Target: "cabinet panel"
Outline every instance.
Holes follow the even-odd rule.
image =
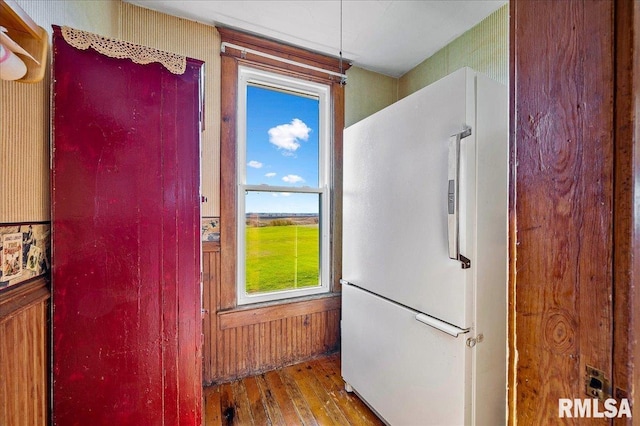
[[[91,49],[79,50],[67,44],[56,26],[54,40],[52,193],[53,295],[53,419],[55,424],[200,424],[201,414],[200,214],[199,193],[199,102],[200,62],[188,60],[184,75],[173,74],[157,62],[140,66],[129,59],[112,59]]]

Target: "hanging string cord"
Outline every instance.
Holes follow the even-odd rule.
[[[342,52],[343,46],[343,0],[340,0],[340,36],[339,45],[340,43],[339,50],[339,64],[341,77],[340,84],[343,85],[346,83],[346,77],[344,76],[343,63],[343,56]]]

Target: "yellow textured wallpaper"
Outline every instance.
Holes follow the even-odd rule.
[[[38,83],[28,84],[9,81],[0,81],[0,223],[37,222],[50,220],[49,185],[49,103],[50,70],[47,66],[44,80]],[[17,0],[18,5],[24,9],[38,25],[45,29],[50,37],[52,24],[67,25],[116,37],[118,29],[120,1],[53,1]]]
[[[491,77],[508,86],[509,70],[509,8],[508,3],[490,15],[474,27],[453,41],[400,78],[398,89],[399,99],[404,97],[464,66],[468,66]]]
[[[205,61],[205,130],[202,136],[202,146],[203,194],[207,199],[202,211],[203,216],[219,216],[219,91],[215,89],[219,84],[219,37],[216,28],[145,9],[115,0],[87,1],[58,1],[18,0],[18,4],[29,14],[36,23],[47,31],[50,37],[52,24],[64,25],[177,53]],[[49,152],[50,130],[49,126],[50,70],[48,65],[44,80],[35,84],[0,81],[0,224],[50,221],[49,185]]]
[[[394,78],[360,68],[356,67],[351,67],[347,72],[347,84],[345,87],[345,126],[347,127],[395,102],[398,98],[398,80]]]
[[[347,72],[348,77],[345,95],[345,121],[348,126],[378,111],[462,67],[467,66],[484,73],[508,86],[509,62],[508,54],[509,46],[509,8],[507,4],[490,15],[471,29],[457,38],[398,79],[379,74],[356,67],[350,68]]]

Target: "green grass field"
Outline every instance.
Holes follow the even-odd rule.
[[[280,290],[315,286],[319,285],[319,226],[315,225],[300,225],[278,226],[246,227],[246,280],[248,293],[268,292]]]

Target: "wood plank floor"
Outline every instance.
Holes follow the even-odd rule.
[[[340,371],[340,353],[326,357],[268,372],[260,375],[210,387],[204,389],[205,406],[204,410],[205,426],[227,425],[365,425],[384,425],[354,393],[346,393]]]

